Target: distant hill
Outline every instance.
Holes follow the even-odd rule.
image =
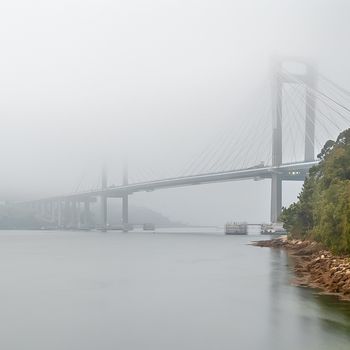
[[[41,227],[45,222],[34,216],[32,212],[26,209],[5,205],[0,205],[0,229],[32,229]]]
[[[183,227],[188,225],[180,222],[176,222],[172,221],[167,217],[158,212],[145,207],[129,205],[129,223],[137,225],[141,225],[145,223],[153,223],[157,226],[168,227]],[[108,220],[109,224],[114,225],[121,223],[122,214],[121,207],[120,203],[114,203],[112,202],[108,204]],[[92,210],[95,220],[95,221],[99,222],[99,207],[97,206]]]
[[[42,219],[38,216],[36,216],[32,210],[4,204],[0,206],[0,229],[33,229],[43,227],[49,227],[53,225],[47,221]],[[152,223],[159,227],[183,227],[188,225],[178,222],[174,222],[160,213],[144,207],[134,206],[129,206],[129,223],[137,225],[141,225],[145,223]],[[115,203],[111,202],[108,206],[108,221],[110,225],[117,225],[121,223],[122,216],[120,203]],[[96,205],[91,207],[92,219],[93,223],[99,223],[100,219],[100,210],[98,205]]]

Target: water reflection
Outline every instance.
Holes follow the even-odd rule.
[[[270,268],[269,269],[269,313],[266,321],[269,325],[268,329],[269,333],[265,346],[271,349],[306,349],[310,350],[331,349],[337,349],[341,350],[349,349],[350,343],[350,303],[346,302],[340,301],[334,297],[319,295],[313,290],[306,288],[296,287],[292,285],[294,259],[287,255],[285,251],[276,249],[269,249]]]
[[[257,350],[293,350],[297,349],[318,350],[348,350],[350,342],[350,303],[341,302],[334,298],[316,295],[312,290],[291,286],[293,262],[284,251],[250,246],[248,242],[261,237],[228,237],[213,231],[175,234],[169,230],[165,233],[158,230],[156,234],[138,233],[122,234],[116,233],[46,232],[0,232],[0,273],[3,282],[0,290],[1,326],[0,349],[71,350],[119,349],[186,350],[238,349]]]
[[[318,307],[318,321],[320,326],[325,333],[338,336],[340,340],[343,339],[344,343],[350,345],[350,302],[339,300],[336,296],[326,295],[322,295],[319,291],[306,288],[297,288],[299,296],[302,300],[313,301]]]

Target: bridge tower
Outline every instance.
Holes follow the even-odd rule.
[[[284,84],[297,84],[305,86],[305,110],[304,161],[310,161],[314,160],[315,118],[315,99],[312,91],[316,86],[316,71],[313,65],[300,58],[289,57],[287,58],[278,58],[273,60],[271,72],[272,78],[272,166],[277,167],[281,166],[283,161],[283,135],[282,131],[283,115],[283,88]],[[277,170],[272,174],[271,187],[271,222],[277,222],[281,213],[282,205],[282,185],[283,177],[282,173]],[[283,63],[296,63],[305,67],[302,73],[289,73],[290,78],[286,77],[283,73]]]

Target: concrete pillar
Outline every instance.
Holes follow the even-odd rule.
[[[101,203],[101,228],[103,232],[106,232],[107,230],[107,209],[108,211],[107,204],[107,195],[106,193],[102,193],[100,197]],[[105,165],[102,170],[102,191],[105,191],[107,188],[107,173]]]
[[[62,202],[63,201],[59,200],[57,202],[57,211],[58,209],[57,216],[57,225],[59,229],[62,229],[63,227],[63,207]]]
[[[271,186],[271,219],[271,223],[276,223],[281,213],[282,205],[282,179],[280,174],[274,173],[273,175],[272,173]]]
[[[57,225],[57,206],[56,201],[52,200],[51,203],[51,220],[52,224]]]
[[[283,83],[279,74],[282,63],[280,62],[274,62],[272,69],[272,140],[272,166],[277,167],[281,165],[283,160],[282,155],[282,89]],[[281,212],[282,204],[282,179],[280,175],[276,173],[273,173],[271,181],[271,222],[276,223]]]
[[[84,212],[83,216],[84,220],[84,228],[86,229],[90,229],[90,203],[89,199],[88,199],[84,201]]]
[[[68,199],[66,199],[64,205],[64,220],[63,228],[65,229],[69,228],[70,224],[71,215],[70,214],[70,203]]]
[[[306,96],[305,101],[306,99],[305,114],[306,112],[305,121],[305,146],[304,161],[310,161],[314,160],[315,156],[314,146],[315,140],[315,119],[316,113],[315,108],[316,102],[313,89],[317,88],[316,87],[316,72],[314,68],[308,65],[308,70],[306,78]]]
[[[129,227],[128,228],[129,223],[128,206],[128,194],[124,194],[122,198],[122,217],[123,229],[125,232],[128,231]]]
[[[272,166],[280,166],[282,163],[282,85],[283,83],[279,74],[281,67],[281,62],[274,62],[272,68],[272,105]]]
[[[101,228],[103,232],[106,232],[107,230],[107,198],[105,194],[104,194],[100,196],[101,204]]]
[[[122,215],[123,231],[126,232],[127,232],[129,228],[129,224],[128,205],[128,193],[125,193],[122,198]],[[124,159],[123,170],[123,184],[124,186],[128,185],[128,165],[127,158]]]
[[[77,229],[78,227],[78,213],[77,202],[76,200],[72,200],[71,205],[71,225],[73,229]]]
[[[49,201],[48,205],[49,217],[51,222],[54,223],[55,223],[55,212],[54,203],[51,199],[51,201]]]

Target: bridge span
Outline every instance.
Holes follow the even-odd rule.
[[[90,207],[90,203],[95,202],[100,198],[101,214],[102,224],[100,228],[104,230],[108,227],[107,209],[108,203],[108,198],[121,198],[123,202],[122,209],[122,221],[126,230],[128,226],[128,197],[134,193],[139,192],[148,192],[163,189],[181,187],[241,180],[256,180],[272,179],[273,176],[278,175],[281,181],[303,181],[305,178],[310,168],[318,163],[318,161],[311,161],[307,162],[303,162],[284,164],[280,166],[259,166],[238,170],[210,173],[144,182],[128,184],[126,178],[124,184],[119,186],[107,186],[107,177],[105,172],[103,173],[101,189],[45,198],[23,203],[25,205],[40,213],[59,228],[89,228]],[[83,215],[81,215],[80,204],[83,204]],[[84,218],[82,223],[81,217]]]

